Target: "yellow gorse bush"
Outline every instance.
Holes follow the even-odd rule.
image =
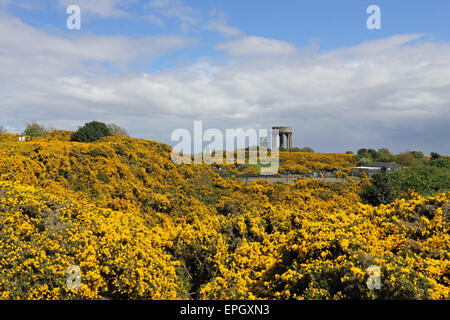
[[[414,193],[389,205],[374,206],[361,204],[358,192],[363,182],[327,183],[315,180],[298,179],[294,185],[276,184],[260,181],[246,184],[234,179],[222,179],[209,165],[174,165],[170,159],[170,147],[154,142],[117,136],[106,138],[91,144],[68,142],[68,132],[55,132],[45,137],[20,143],[14,135],[0,133],[0,297],[4,299],[319,299],[377,298],[450,299],[450,277],[449,192],[425,198]],[[285,153],[285,166],[299,166],[320,171],[326,165],[346,171],[354,160],[352,155],[326,155],[307,153]],[[67,268],[73,265],[79,266],[81,273],[80,289],[69,289],[66,284],[68,277]],[[370,275],[367,270],[372,265],[380,269],[380,289],[371,290],[367,285]]]
[[[0,182],[0,223],[1,227],[0,240],[0,287],[3,298],[18,299],[40,299],[83,298],[89,299],[106,298],[147,298],[151,299],[176,298],[177,285],[175,268],[179,263],[163,250],[167,240],[156,231],[145,228],[145,222],[139,216],[107,209],[99,209],[89,205],[80,205],[75,202],[63,201],[53,196],[37,191],[32,187],[17,186],[9,182]],[[81,288],[78,292],[67,290],[65,272],[70,265],[78,265],[82,271]]]

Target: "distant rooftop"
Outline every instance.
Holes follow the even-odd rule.
[[[402,167],[401,165],[395,162],[373,162],[367,165],[370,167],[375,167],[390,168],[401,169]]]

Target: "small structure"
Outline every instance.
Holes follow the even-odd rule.
[[[278,130],[278,137],[274,137],[279,139],[279,147],[282,148],[287,149],[291,149],[292,147],[292,131],[293,133],[292,127],[282,126],[278,126],[276,127],[272,127],[272,130]]]
[[[387,173],[402,169],[402,166],[399,164],[395,162],[373,162],[368,165],[370,167],[377,167],[381,168],[381,172],[385,172]]]
[[[381,172],[381,168],[379,167],[359,166],[361,167],[354,167],[352,170],[352,174],[355,176],[360,176],[358,175],[362,172],[366,173],[366,175],[370,177],[377,173],[379,173]]]
[[[373,162],[366,166],[354,167],[352,170],[352,174],[356,176],[358,176],[360,172],[365,172],[369,177],[372,176],[377,173],[389,173],[397,170],[401,170],[402,168],[403,167],[399,164],[394,162]]]
[[[19,136],[18,140],[20,141],[18,142],[25,142],[26,141],[26,137],[24,136]]]

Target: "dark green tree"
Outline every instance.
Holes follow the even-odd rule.
[[[95,121],[87,123],[76,131],[76,132],[72,134],[71,139],[72,141],[85,142],[91,142],[96,141],[104,137],[112,135],[106,124],[101,122]]]
[[[435,152],[431,152],[430,155],[432,160],[434,160],[440,158],[441,156],[440,154]]]
[[[362,156],[367,153],[367,149],[365,148],[360,148],[362,149],[358,149],[357,154],[361,156]]]
[[[372,205],[377,206],[381,204],[387,204],[393,202],[396,198],[394,189],[391,184],[388,174],[384,173],[379,173],[374,175],[371,179],[370,184],[365,185],[361,193],[361,198],[364,203],[368,203]]]

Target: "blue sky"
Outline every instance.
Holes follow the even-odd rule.
[[[347,0],[343,1],[319,0],[314,1],[290,0],[273,1],[247,0],[243,1],[231,0],[212,0],[170,1],[184,8],[189,7],[195,11],[194,16],[199,23],[186,32],[180,31],[180,20],[175,17],[164,17],[148,5],[153,1],[109,1],[120,5],[116,7],[130,15],[102,16],[90,10],[82,13],[83,28],[79,31],[67,30],[65,23],[67,16],[64,1],[49,1],[22,1],[33,7],[32,11],[28,6],[10,5],[2,10],[21,19],[26,23],[41,29],[48,29],[65,33],[72,37],[73,33],[86,34],[93,33],[107,35],[121,34],[131,37],[166,34],[177,34],[188,35],[199,39],[198,46],[182,52],[193,59],[218,54],[211,46],[220,40],[215,32],[205,28],[205,24],[214,17],[213,12],[223,14],[228,24],[247,34],[286,41],[302,47],[314,42],[320,44],[321,50],[330,50],[344,46],[354,45],[364,41],[384,38],[392,35],[410,33],[422,33],[432,35],[437,40],[450,41],[450,2],[445,0],[417,1],[406,0],[386,1]],[[366,8],[373,4],[380,6],[382,13],[382,30],[368,30],[366,26],[367,13]],[[149,22],[146,16],[151,14],[159,17],[164,25]],[[67,3],[80,5],[83,12],[83,1],[72,0]],[[130,4],[120,6],[121,2]],[[175,58],[180,54],[174,54]]]
[[[316,1],[196,0],[49,0],[0,0],[0,67],[5,66],[0,73],[0,112],[0,124],[13,132],[21,132],[26,122],[38,121],[52,127],[73,129],[91,119],[114,122],[126,127],[133,136],[174,144],[170,139],[171,132],[178,127],[191,129],[194,120],[203,120],[205,127],[216,127],[222,130],[239,127],[256,128],[278,125],[294,126],[294,145],[312,147],[318,151],[331,152],[354,150],[360,147],[388,147],[396,152],[413,148],[450,154],[448,122],[449,118],[450,24],[450,1],[370,1],[354,0],[342,1],[320,0]],[[81,7],[82,30],[67,30],[66,25],[66,7],[72,3]],[[366,8],[373,3],[381,8],[381,30],[369,30],[366,26]]]
[[[443,0],[419,1],[404,0],[388,1],[375,1],[355,0],[339,1],[323,0],[309,1],[293,0],[269,1],[247,0],[243,1],[231,0],[197,0],[193,1],[174,1],[185,7],[189,7],[197,11],[197,19],[206,21],[214,10],[226,14],[229,24],[248,34],[288,41],[300,46],[306,45],[311,41],[319,40],[323,49],[330,49],[345,45],[351,45],[364,41],[404,33],[429,33],[441,40],[449,40],[450,21],[449,17],[450,2]],[[149,23],[144,17],[149,14],[159,15],[147,5],[152,1],[122,1],[130,4],[116,6],[131,16],[103,16],[87,11],[83,17],[82,33],[111,34],[122,34],[130,36],[157,35],[163,33],[179,33],[179,21],[175,18],[164,19],[164,27]],[[3,0],[5,4],[10,1],[11,5],[3,5],[3,11],[19,18],[31,25],[41,28],[54,28],[69,32],[65,27],[66,14],[64,5],[57,5],[58,1],[18,1],[20,5],[12,5],[13,1]],[[371,4],[379,5],[382,10],[382,29],[375,32],[367,29],[365,23],[367,18],[366,9]],[[204,40],[215,40],[217,36],[198,27],[191,32]],[[72,4],[80,4],[83,11],[83,1],[70,0],[66,2]],[[113,3],[120,3],[121,1],[109,1]],[[20,3],[29,4],[21,7]]]

